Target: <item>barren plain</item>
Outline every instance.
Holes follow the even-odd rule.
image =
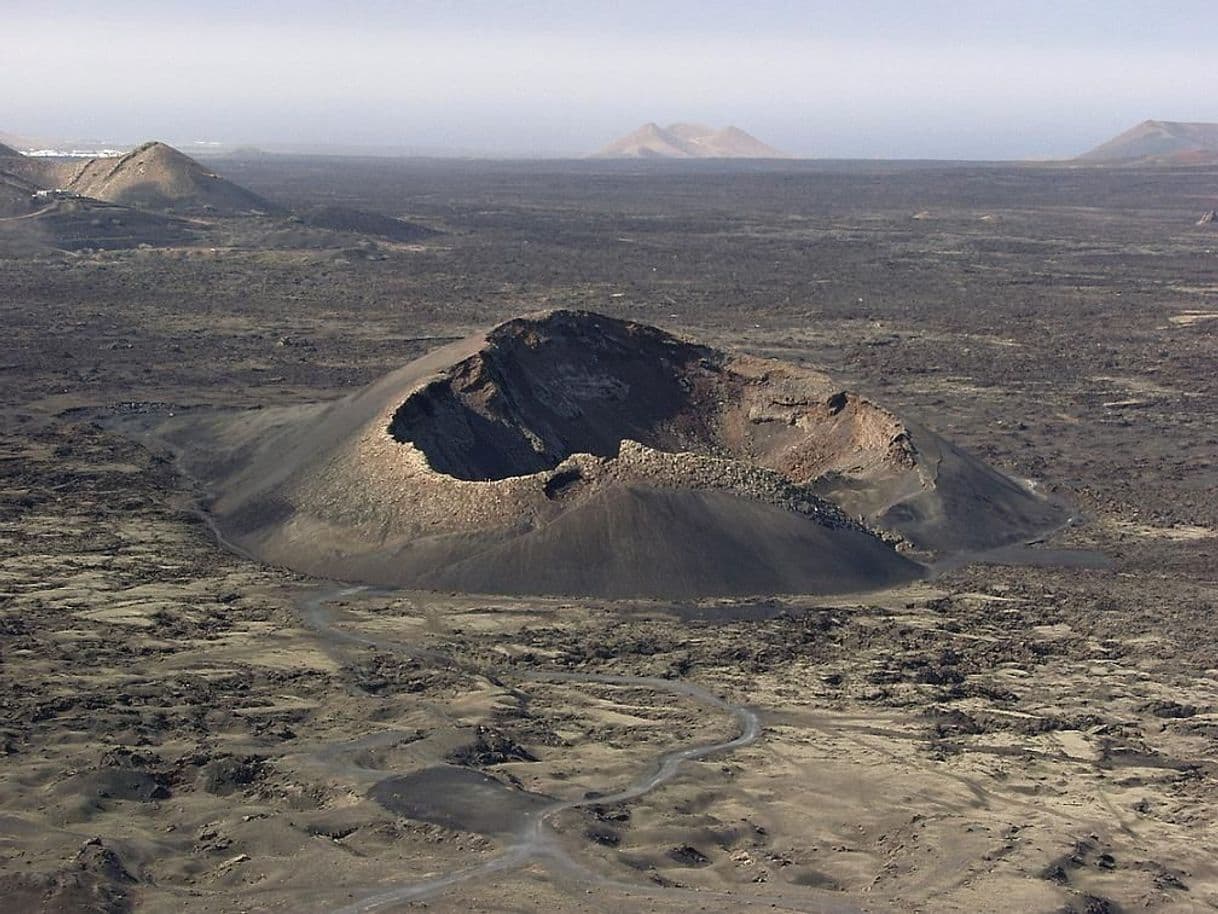
[[[1218,171],[861,163],[499,163],[267,157],[214,163],[227,178],[287,208],[352,207],[404,218],[438,232],[406,243],[265,217],[198,217],[197,241],[123,250],[13,253],[0,260],[0,490],[0,890],[11,912],[702,911],[1201,911],[1218,909],[1218,675],[1216,641],[1218,231],[1194,224],[1218,195]],[[443,344],[525,311],[589,309],[688,334],[720,348],[818,367],[1075,508],[1078,521],[1015,555],[978,556],[896,589],[856,595],[662,601],[478,596],[354,587],[259,563],[217,542],[196,488],[166,453],[118,433],[108,419],[189,409],[284,407],[341,396]]]

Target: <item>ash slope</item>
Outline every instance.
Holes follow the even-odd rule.
[[[66,189],[79,195],[118,204],[151,209],[204,210],[221,214],[256,212],[267,213],[279,211],[278,207],[261,197],[213,173],[198,162],[166,144],[154,141],[142,145],[121,157],[93,159],[83,165],[66,185]]]
[[[265,560],[324,576],[382,584],[481,592],[675,598],[767,592],[837,593],[888,587],[920,576],[923,570],[870,528],[886,528],[931,551],[981,549],[1025,538],[1061,522],[1061,510],[926,431],[833,384],[827,376],[785,363],[716,351],[651,328],[584,312],[555,311],[510,320],[486,333],[438,350],[338,403],[170,420],[154,433],[177,448],[188,471],[217,494],[210,508],[218,528],[236,545]]]

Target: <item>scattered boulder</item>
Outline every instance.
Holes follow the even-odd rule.
[[[708,865],[710,861],[708,857],[696,848],[690,845],[684,845],[667,851],[667,856],[679,865],[689,867],[700,867]]]
[[[97,836],[84,841],[76,857],[76,862],[80,869],[110,881],[121,883],[134,883],[136,880],[127,869],[118,854]]]
[[[502,764],[510,762],[535,762],[538,758],[509,736],[497,730],[479,724],[475,730],[475,737],[473,741],[450,754],[449,761],[461,765],[472,767],[482,767]]]
[[[58,872],[42,874],[13,874],[0,877],[0,893],[5,911],[45,914],[128,914],[132,909],[132,899],[125,884],[117,884],[78,869],[66,869]]]
[[[267,768],[265,760],[257,756],[239,756],[225,755],[208,761],[200,770],[200,786],[210,794],[225,796],[254,785],[266,776]]]

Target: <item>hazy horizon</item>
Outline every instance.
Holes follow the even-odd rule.
[[[1218,120],[1218,83],[1210,49],[1196,39],[1214,18],[1211,5],[1187,0],[1153,12],[1136,2],[987,4],[860,2],[849,7],[764,0],[749,7],[678,0],[659,6],[626,0],[609,9],[599,3],[366,1],[339,10],[322,2],[139,3],[114,0],[103,8],[78,1],[5,12],[6,46],[0,77],[20,89],[0,101],[0,132],[22,136],[133,142],[148,138],[240,144],[392,147],[478,155],[581,156],[650,121],[734,124],[792,155],[833,158],[1027,159],[1073,156],[1148,118],[1193,121]]]

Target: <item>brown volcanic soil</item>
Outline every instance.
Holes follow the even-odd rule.
[[[76,194],[109,202],[154,209],[203,210],[220,214],[235,214],[253,211],[274,212],[278,208],[266,200],[210,171],[198,162],[164,143],[149,142],[120,157],[94,159],[84,164],[64,186]]]
[[[82,166],[78,159],[64,158],[36,157],[20,155],[16,156],[0,158],[0,172],[22,179],[40,189],[55,189],[65,187]]]
[[[331,578],[477,592],[683,597],[764,592],[830,593],[884,587],[919,576],[918,568],[818,491],[849,505],[851,512],[925,550],[981,550],[1030,538],[1061,523],[1063,511],[921,428],[913,430],[883,408],[837,387],[823,374],[781,362],[719,352],[646,326],[585,312],[552,311],[517,319],[428,355],[341,403],[216,418],[177,418],[159,432],[184,452],[189,472],[216,493],[210,508],[226,538],[267,560]]]
[[[737,724],[720,709],[673,690],[692,682],[757,711],[764,727],[757,743],[687,764],[663,788],[626,802],[569,810],[552,823],[553,855],[456,882],[426,898],[375,909],[447,912],[932,911],[1200,911],[1218,906],[1218,674],[1214,670],[1217,507],[1214,236],[1193,226],[1218,173],[1193,170],[790,165],[736,170],[606,163],[445,163],[278,158],[221,167],[241,183],[299,209],[336,200],[444,226],[443,242],[356,260],[318,229],[292,250],[264,223],[226,219],[201,243],[180,248],[0,257],[0,887],[5,912],[331,913],[374,893],[488,862],[508,845],[500,829],[538,796],[577,800],[647,777],[663,752],[732,736]],[[888,592],[852,597],[631,601],[331,592],[335,633],[317,628],[310,597],[320,585],[217,547],[170,462],[93,422],[99,410],[156,415],[202,408],[273,409],[346,397],[419,355],[539,305],[593,310],[673,329],[721,350],[834,368],[840,382],[907,420],[919,418],[991,466],[1079,504],[1090,521],[1061,531],[1050,544],[1102,550],[1115,569],[976,564]],[[651,676],[670,688],[539,679],[545,672]],[[443,787],[479,782],[481,809]],[[471,774],[434,780],[445,765]]]

